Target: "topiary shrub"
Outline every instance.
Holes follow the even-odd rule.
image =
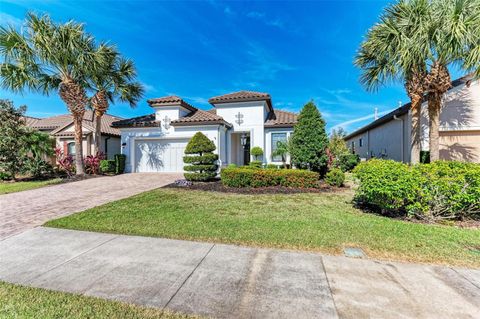
[[[349,172],[353,170],[360,162],[360,158],[358,154],[343,154],[338,157],[338,165],[343,172]]]
[[[221,170],[221,178],[223,185],[231,187],[260,187],[279,186],[301,188],[314,188],[318,187],[319,174],[315,172],[304,170],[253,169],[245,167],[239,168],[226,168]]]
[[[345,178],[345,174],[341,169],[337,168],[334,168],[328,172],[325,177],[325,181],[328,185],[333,186],[340,187],[344,185]]]
[[[250,153],[255,159],[257,161],[259,157],[263,156],[264,153],[262,148],[258,146],[254,146],[256,147],[251,148]]]
[[[123,174],[125,170],[126,156],[127,155],[121,154],[116,154],[115,156],[114,154],[115,168],[115,174]]]
[[[100,163],[100,171],[103,173],[115,173],[116,164],[115,160],[101,160]]]
[[[184,163],[189,165],[184,166],[185,173],[184,174],[186,180],[193,181],[208,181],[214,179],[216,176],[218,167],[216,163],[218,159],[218,155],[212,153],[216,148],[213,142],[201,132],[197,132],[190,140],[185,150]]]

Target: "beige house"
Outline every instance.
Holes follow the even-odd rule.
[[[25,117],[26,125],[30,127],[49,134],[55,138],[57,147],[63,150],[65,154],[75,154],[74,129],[72,116],[69,114],[60,115],[46,118],[41,118]],[[121,118],[106,114],[102,117],[101,130],[101,139],[100,148],[102,152],[106,154],[108,159],[112,159],[115,154],[121,153],[120,130],[110,126],[113,122],[121,120]],[[93,112],[86,110],[82,124],[83,138],[83,148],[84,156],[91,155],[94,153],[93,137],[94,127],[94,121]]]
[[[446,94],[440,116],[440,158],[446,160],[455,160],[473,162],[480,162],[480,80],[473,80],[469,75],[452,82],[452,87]],[[411,123],[410,102],[348,135],[345,139],[350,149],[362,158],[387,158],[409,163],[411,155]],[[422,127],[421,144],[422,150],[428,151],[429,143],[428,111],[426,101],[422,105],[421,129]]]

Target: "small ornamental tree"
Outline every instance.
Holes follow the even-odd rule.
[[[262,148],[258,146],[254,146],[256,147],[251,148],[250,153],[255,159],[257,161],[259,157],[263,156],[264,153]]]
[[[184,166],[185,173],[184,174],[186,180],[193,181],[208,181],[214,178],[217,174],[217,166],[216,162],[218,159],[218,155],[213,153],[216,148],[213,142],[201,132],[197,132],[188,143],[185,150],[184,163],[188,165]]]
[[[313,101],[309,101],[302,109],[298,117],[298,121],[291,136],[290,145],[290,152],[292,164],[299,168],[313,170],[311,171],[319,172],[323,176],[327,170],[328,158],[326,150],[328,145],[328,138],[325,129],[325,123],[321,115]]]

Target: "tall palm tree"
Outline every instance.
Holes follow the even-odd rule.
[[[105,50],[107,58],[107,63],[103,63],[101,68],[90,75],[89,85],[90,89],[95,93],[90,100],[91,106],[93,108],[95,116],[95,122],[94,145],[96,155],[100,152],[101,123],[101,119],[108,109],[109,103],[113,103],[117,100],[129,103],[131,107],[135,107],[137,102],[143,95],[144,89],[141,83],[135,81],[136,73],[135,66],[131,60],[123,59],[115,49],[105,45],[101,45],[98,50]]]
[[[425,82],[427,71],[426,63],[428,51],[428,28],[430,24],[431,16],[428,10],[429,0],[403,0],[387,8],[380,17],[380,21],[369,30],[356,56],[355,63],[362,71],[360,80],[368,90],[375,90],[391,81],[402,81],[411,102],[412,127],[411,134],[411,162],[415,163],[420,160],[420,128],[421,106],[425,92]]]
[[[84,175],[82,140],[82,123],[85,110],[88,100],[85,89],[86,81],[86,75],[92,73],[102,65],[103,59],[99,56],[102,52],[95,49],[94,38],[84,32],[83,25],[72,21],[62,24],[52,22],[48,15],[38,16],[28,13],[25,26],[20,33],[12,27],[0,27],[0,53],[5,58],[0,67],[0,78],[2,87],[17,92],[28,90],[39,92],[47,95],[56,90],[72,115],[75,131],[75,148],[76,174]]]
[[[429,130],[430,160],[434,161],[439,159],[439,138],[440,112],[443,98],[451,85],[450,73],[448,67],[457,65],[468,72],[474,72],[476,76],[480,76],[480,0],[434,0],[431,5],[431,9],[433,17],[430,32],[430,52],[429,59],[430,69],[426,81],[428,92]]]

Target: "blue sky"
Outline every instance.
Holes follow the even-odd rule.
[[[117,45],[123,55],[134,60],[138,70],[139,79],[146,86],[146,96],[134,110],[119,102],[111,107],[109,113],[123,117],[130,117],[152,113],[146,99],[174,94],[203,109],[211,108],[207,101],[209,97],[240,90],[250,90],[270,93],[275,108],[298,112],[305,103],[313,99],[324,116],[328,128],[342,126],[350,132],[372,121],[375,107],[381,114],[397,107],[400,101],[404,103],[408,101],[400,83],[383,88],[375,93],[366,92],[358,82],[359,72],[352,63],[356,51],[366,32],[375,22],[388,1],[379,1],[241,2],[201,1],[179,2],[146,1],[15,1],[0,0],[0,20],[2,25],[9,23],[19,28],[27,11],[50,14],[53,19],[59,21],[75,20],[86,24],[86,30],[100,40],[106,40]],[[66,113],[66,107],[55,93],[48,97],[29,93],[20,96],[0,89],[0,97],[13,100],[16,105],[28,105],[28,115],[42,117]]]

